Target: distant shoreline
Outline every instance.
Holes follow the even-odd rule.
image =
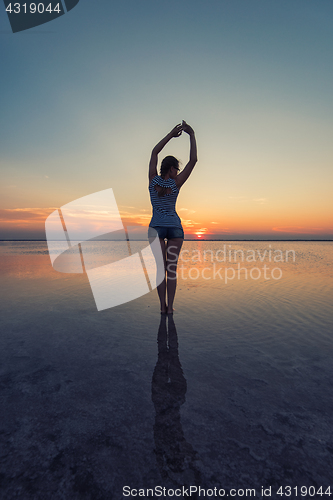
[[[333,239],[269,239],[265,240],[259,239],[217,239],[205,239],[199,238],[201,239],[184,239],[184,241],[194,241],[201,242],[199,241],[212,242],[296,242],[333,242]],[[19,240],[5,240],[0,239],[0,242],[46,242],[46,239],[26,240],[25,239]],[[92,241],[104,241],[102,242],[111,241],[125,241],[127,240],[90,240]],[[131,240],[134,241],[147,241],[138,239],[139,240]],[[64,241],[62,240],[49,240],[52,241]]]

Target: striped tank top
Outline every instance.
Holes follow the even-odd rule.
[[[166,180],[159,176],[157,174],[152,180],[149,186],[150,198],[153,209],[153,213],[151,221],[149,225],[151,227],[155,227],[159,226],[164,227],[173,227],[182,228],[181,220],[176,212],[175,206],[179,191],[177,186],[175,180],[170,178]],[[160,197],[158,191],[154,188],[157,185],[163,188],[171,188],[171,192]]]

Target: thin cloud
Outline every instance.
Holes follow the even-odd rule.
[[[187,216],[188,215],[192,214],[196,212],[197,211],[186,208],[180,208],[178,209],[179,213],[181,211],[185,211],[187,212]]]
[[[30,226],[35,229],[37,225],[44,229],[45,220],[52,212],[58,209],[58,207],[49,207],[45,208],[26,208],[4,209],[0,209],[0,224],[4,227],[13,226],[17,228],[19,226],[26,228]],[[146,209],[135,210],[120,210],[120,215],[124,225],[135,225],[147,227],[151,219],[151,213]],[[80,218],[85,217],[89,222],[97,217],[99,222],[105,222],[108,218],[110,216],[107,210],[97,210],[93,208],[80,215]],[[183,227],[187,229],[195,229],[200,223],[190,219],[182,219]],[[205,227],[200,230],[208,231]]]
[[[269,200],[266,198],[257,198],[252,200],[260,204],[264,204]]]
[[[199,223],[194,221],[190,219],[182,219],[182,224],[185,228],[189,228],[194,227],[194,226],[199,224]]]
[[[310,228],[302,226],[282,226],[278,227],[273,227],[272,229],[273,231],[289,233],[304,234],[314,234],[320,231],[323,231],[324,228]]]
[[[151,218],[151,215],[139,213],[133,213],[122,211],[120,211],[120,215],[123,222],[125,226],[128,225],[136,225],[143,226],[147,227]]]
[[[39,222],[44,222],[45,220],[56,208],[52,207],[53,208],[28,208],[6,209],[0,209],[0,219],[1,223],[20,224],[29,224]]]

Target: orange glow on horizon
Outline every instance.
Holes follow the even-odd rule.
[[[332,218],[329,213],[313,215],[291,213],[277,213],[255,214],[245,213],[241,214],[229,211],[225,212],[223,221],[217,222],[215,217],[208,213],[193,213],[193,219],[182,218],[182,222],[187,238],[203,239],[226,238],[237,238],[237,234],[247,237],[258,234],[265,236],[279,239],[284,235],[291,238],[298,235],[311,238],[333,238],[333,231]],[[55,208],[24,208],[0,209],[0,230],[7,231],[11,229],[19,237],[21,231],[32,233],[38,231],[44,235],[45,220]],[[148,227],[151,216],[150,210],[143,208],[141,210],[134,207],[120,207],[120,213],[124,226],[137,226],[142,229]]]

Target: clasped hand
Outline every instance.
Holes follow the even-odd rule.
[[[183,120],[181,124],[177,124],[171,131],[170,133],[171,137],[179,137],[182,133],[182,131],[190,135],[194,134],[194,131],[190,125],[189,125]]]

